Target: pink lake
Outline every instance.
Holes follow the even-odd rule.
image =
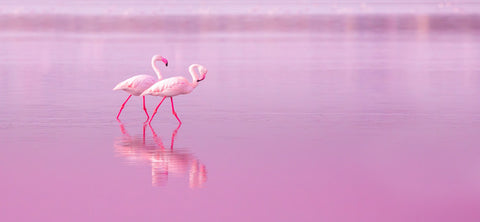
[[[260,16],[189,16],[154,17],[151,23],[144,23],[149,18],[115,18],[79,16],[2,16],[0,36],[0,197],[0,221],[433,221],[480,221],[480,20],[478,16],[294,16],[290,17]],[[165,77],[181,75],[189,78],[187,67],[193,63],[202,64],[210,71],[193,93],[175,98],[176,110],[184,123],[179,129],[168,100],[162,106],[151,127],[142,127],[145,118],[139,97],[132,98],[123,111],[121,125],[114,119],[127,93],[111,90],[119,82],[136,74],[154,74],[150,66],[150,57],[158,53],[169,59],[169,67],[160,67]],[[161,98],[147,96],[147,107],[150,113]]]

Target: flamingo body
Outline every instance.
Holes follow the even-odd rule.
[[[181,122],[176,113],[174,108],[173,101],[172,97],[183,94],[187,94],[193,91],[198,85],[200,81],[204,80],[207,72],[207,68],[197,64],[193,64],[189,66],[189,71],[192,77],[192,82],[190,82],[185,78],[180,76],[164,79],[154,84],[149,88],[144,91],[140,96],[150,95],[155,96],[161,96],[163,97],[161,101],[156,108],[149,121],[149,124],[157,112],[159,107],[165,99],[166,97],[170,97],[171,102],[172,106],[172,112],[181,125]],[[198,71],[194,71],[196,67]],[[200,79],[197,72],[200,74]]]
[[[156,83],[155,83],[150,87],[144,91],[142,95],[163,96],[171,97],[174,96],[182,94],[187,94],[191,92],[194,88],[186,78],[182,77],[170,77],[172,78],[165,79]]]
[[[130,78],[121,82],[114,87],[113,90],[121,90],[125,91],[130,95],[121,106],[120,110],[117,116],[117,120],[119,120],[119,117],[125,105],[132,95],[135,96],[140,96],[144,91],[150,87],[156,82],[162,79],[161,73],[159,69],[154,62],[159,61],[163,61],[167,67],[168,65],[168,61],[160,55],[153,55],[151,62],[152,67],[157,75],[158,79],[156,79],[152,76],[148,75],[137,75]],[[145,98],[143,95],[143,108],[147,116],[147,121],[149,118],[149,116],[145,106]]]
[[[144,91],[154,84],[154,83],[158,81],[152,76],[148,75],[137,75],[121,82],[114,87],[113,90],[123,90],[132,95],[137,96],[141,95]]]

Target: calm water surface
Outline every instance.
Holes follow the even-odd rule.
[[[480,99],[480,34],[465,24],[461,30],[433,29],[428,17],[411,18],[407,29],[402,28],[402,20],[393,20],[380,28],[358,28],[356,20],[348,20],[336,31],[304,29],[300,32],[272,31],[229,32],[196,30],[191,32],[89,32],[8,30],[0,33],[0,177],[0,221],[365,221],[480,221],[480,215]],[[169,67],[162,67],[164,77],[182,75],[189,78],[187,66],[198,62],[209,69],[207,76],[191,95],[175,97],[176,110],[184,123],[179,129],[168,100],[162,106],[151,127],[142,125],[145,118],[139,97],[132,98],[122,113],[120,124],[114,119],[127,93],[111,90],[117,83],[135,74],[153,74],[149,60],[156,53],[169,58]],[[147,106],[150,113],[161,98],[147,97]]]

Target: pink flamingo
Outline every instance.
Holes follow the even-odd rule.
[[[172,97],[183,94],[187,94],[193,91],[199,83],[200,81],[204,80],[207,72],[207,69],[201,65],[195,64],[189,65],[189,71],[193,79],[191,83],[185,78],[180,76],[168,78],[160,81],[154,84],[149,88],[144,91],[140,96],[150,95],[157,96],[164,96],[154,111],[149,121],[149,125],[150,124],[158,109],[166,97],[170,97],[172,108],[172,114],[176,117],[180,124],[182,124],[175,111]],[[195,70],[195,67],[199,71],[200,77]]]
[[[119,112],[116,118],[119,122],[119,117],[125,105],[132,95],[138,96],[144,92],[148,88],[158,81],[162,79],[160,69],[156,65],[156,61],[160,61],[164,62],[167,67],[168,65],[168,60],[159,55],[153,55],[151,62],[152,67],[157,74],[158,80],[155,80],[154,76],[146,75],[137,75],[130,78],[121,82],[114,87],[113,90],[123,90],[130,94],[123,104],[122,104]],[[145,96],[143,96],[143,108],[147,116],[147,122],[149,118],[149,116],[145,106]]]

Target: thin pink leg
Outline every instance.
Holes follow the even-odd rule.
[[[148,119],[150,118],[145,105],[145,96],[143,96],[143,108],[147,116],[147,120],[146,121],[150,120]]]
[[[169,98],[171,99],[172,111],[173,115],[176,117],[179,122],[179,124],[183,124],[182,123],[177,115],[177,113],[175,111],[173,102],[173,98],[171,97]]]
[[[149,121],[149,125],[153,119],[153,118],[157,112],[158,109],[162,103],[165,99],[166,98],[165,95],[157,106],[152,115]]]
[[[120,115],[124,107],[127,102],[131,97],[133,95],[129,95],[129,96],[121,106],[120,110],[116,118],[119,122],[120,121],[119,118]]]
[[[142,136],[143,141],[143,145],[145,145],[145,136],[146,124],[143,124],[143,138]]]

